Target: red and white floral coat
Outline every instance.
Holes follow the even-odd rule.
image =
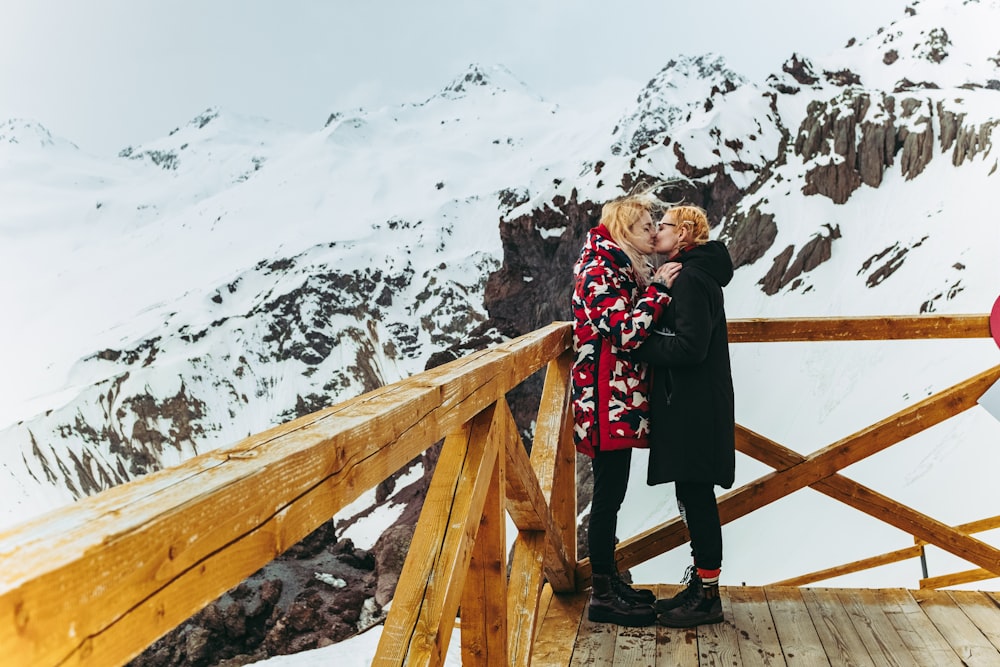
[[[572,371],[572,398],[574,418],[574,439],[577,451],[593,458],[596,450],[612,450],[633,447],[648,447],[649,425],[649,375],[646,363],[630,359],[629,352],[639,347],[651,333],[655,322],[671,299],[664,287],[654,284],[641,288],[631,263],[624,251],[612,240],[606,228],[600,225],[590,230],[580,256],[574,267],[575,280],[572,307],[574,319],[573,340],[576,357]]]

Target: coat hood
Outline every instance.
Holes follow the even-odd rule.
[[[732,261],[728,250],[724,244],[716,239],[701,245],[684,250],[672,260],[682,263],[685,268],[693,267],[702,271],[710,276],[724,287],[731,281],[734,271]]]
[[[599,258],[603,258],[615,266],[624,267],[631,267],[632,263],[625,251],[614,241],[606,227],[599,224],[588,231],[578,264],[583,263]]]

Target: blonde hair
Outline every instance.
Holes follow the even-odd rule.
[[[666,213],[674,223],[690,230],[692,241],[695,245],[703,245],[710,240],[710,229],[707,215],[704,209],[693,205],[677,205],[668,209]]]
[[[654,269],[650,260],[651,255],[644,253],[637,248],[634,241],[640,234],[640,230],[635,229],[645,213],[652,215],[667,208],[670,204],[659,199],[654,191],[658,185],[654,185],[610,201],[604,204],[600,222],[608,231],[612,238],[622,249],[629,258],[641,287],[647,285]]]

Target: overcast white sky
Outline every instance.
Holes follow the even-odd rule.
[[[504,65],[539,94],[560,104],[576,104],[601,91],[629,97],[676,55],[716,52],[726,56],[732,68],[757,81],[776,71],[793,51],[819,57],[902,16],[907,0],[837,0],[703,0],[681,2],[662,0],[506,0],[501,1],[324,0],[0,0],[0,120],[29,117],[90,152],[105,155],[164,135],[210,106],[280,121],[305,130],[320,129],[332,110],[424,101],[473,63]]]

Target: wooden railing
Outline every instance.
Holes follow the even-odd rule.
[[[568,323],[556,323],[514,341],[477,353],[100,494],[0,533],[0,656],[15,665],[119,665],[254,572],[435,443],[445,440],[375,657],[375,664],[441,664],[460,608],[463,664],[529,664],[542,592],[579,590],[590,580],[589,561],[576,559],[576,492],[568,388],[571,355]],[[970,407],[1000,376],[999,365],[806,457],[739,426],[737,448],[773,467],[775,471],[719,498],[722,521],[731,521],[807,485],[907,532],[922,543],[933,544],[978,566],[977,573],[1000,576],[1000,550],[970,536],[984,525],[950,527],[839,475],[839,470]],[[989,337],[987,315],[730,321],[731,342],[804,341]],[[615,556],[626,569],[682,544],[688,539],[682,522],[676,518],[619,544]],[[530,456],[526,453],[504,395],[543,367],[547,369]],[[518,529],[508,569],[504,512]]]

